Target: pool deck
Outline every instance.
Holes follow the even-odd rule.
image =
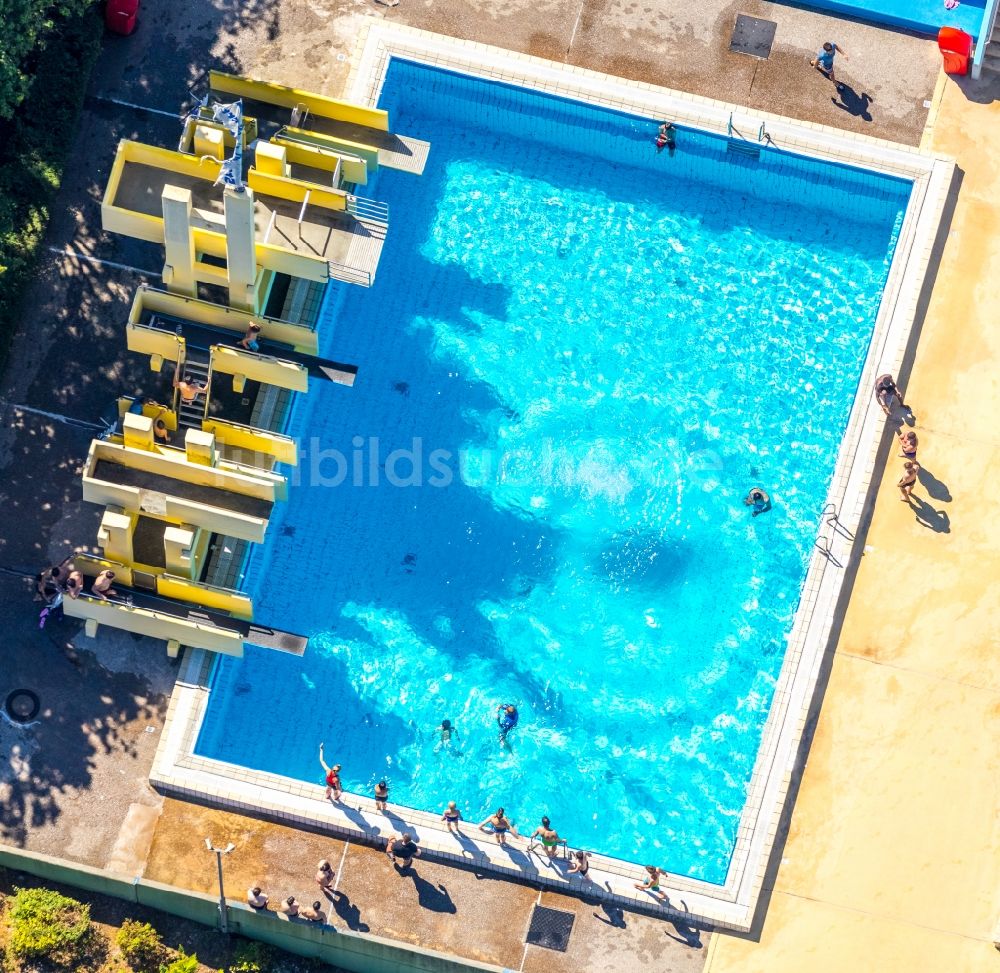
[[[749,938],[713,937],[706,973],[787,973],[853,970],[982,972],[998,968],[994,942],[1000,910],[1000,834],[997,823],[1000,771],[1000,625],[995,588],[1000,572],[1000,551],[993,536],[996,502],[992,481],[1000,470],[1000,438],[991,419],[1000,408],[1000,336],[996,310],[1000,289],[1000,100],[1000,79],[978,83],[943,80],[928,146],[954,156],[965,175],[911,373],[902,383],[915,414],[923,471],[913,507],[900,502],[894,486],[901,462],[892,448],[841,635],[783,853],[759,931]]]
[[[925,530],[887,488],[880,501],[834,669],[785,855],[757,942],[715,935],[706,949],[672,947],[677,928],[625,912],[626,928],[611,935],[594,919],[591,954],[594,969],[697,969],[709,952],[712,970],[978,970],[997,965],[990,938],[997,915],[996,749],[996,613],[985,586],[997,573],[997,554],[989,539],[988,474],[999,464],[994,430],[964,432],[962,417],[983,418],[996,403],[1000,353],[993,311],[1000,271],[996,185],[1000,182],[999,85],[967,85],[967,99],[948,81],[934,145],[957,155],[966,175],[910,386],[922,434],[922,459],[957,499],[932,508],[950,512],[950,534]],[[101,100],[104,95],[174,113],[189,86],[210,65],[340,94],[360,27],[374,19],[391,20],[582,66],[916,145],[921,138],[940,62],[933,41],[758,0],[680,5],[626,0],[583,0],[578,4],[441,0],[431,5],[257,0],[251,4],[177,3],[144,5],[135,36],[106,39],[58,195],[42,255],[0,388],[2,400],[94,422],[119,393],[154,394],[156,375],[123,348],[122,327],[138,282],[158,283],[162,248],[101,232],[99,202],[117,141],[129,137],[169,146],[178,136],[177,120]],[[146,783],[174,674],[161,644],[108,631],[90,641],[72,624],[38,630],[26,580],[0,574],[0,609],[10,647],[0,672],[0,696],[21,685],[38,691],[43,707],[39,725],[21,730],[0,723],[0,839],[97,866],[142,867],[151,840],[150,869],[159,868],[175,813]],[[0,565],[30,572],[94,537],[101,511],[79,499],[78,473],[89,447],[90,431],[3,406],[0,430],[0,501],[9,515],[0,536]],[[479,928],[422,915],[415,885],[400,916],[372,920],[377,908],[387,914],[384,859],[374,858],[347,892],[373,904],[366,923],[455,950]],[[300,885],[278,870],[294,839],[278,826],[240,819],[268,860],[267,881],[305,894],[316,852],[312,835],[294,836],[311,859]],[[771,18],[780,24],[772,60],[763,63],[726,50],[736,12]],[[450,873],[441,878],[463,918],[491,911],[515,927],[525,919],[519,886],[502,883],[496,899],[464,898]],[[844,107],[806,60],[823,39],[834,39],[851,53],[839,70],[851,89]],[[524,948],[527,969],[560,970],[558,956]],[[202,884],[208,864],[190,859],[189,882]],[[431,878],[440,866],[421,862],[417,871]],[[206,819],[221,839],[222,818]],[[887,613],[886,578],[895,583]],[[893,726],[892,749],[879,743]]]
[[[458,869],[417,858],[410,875],[397,872],[381,850],[254,819],[167,799],[160,820],[145,822],[139,843],[149,848],[144,877],[210,894],[216,891],[215,859],[205,852],[203,838],[210,835],[218,847],[231,840],[237,847],[225,862],[228,897],[241,900],[247,889],[257,883],[270,895],[272,909],[290,894],[307,905],[320,898],[334,926],[390,938],[507,969],[536,973],[604,973],[651,968],[668,973],[694,973],[701,969],[708,936],[681,922],[671,922],[500,879],[487,873]],[[523,943],[529,919],[535,903],[574,913],[575,920],[566,953]],[[321,896],[313,879],[319,860],[327,858],[337,875],[334,896]]]

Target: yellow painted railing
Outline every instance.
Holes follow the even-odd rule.
[[[262,340],[271,340],[292,346],[297,351],[314,355],[318,353],[318,338],[315,331],[305,326],[265,316],[251,315],[245,311],[221,306],[193,298],[161,291],[144,284],[137,289],[129,316],[130,321],[139,323],[144,314],[161,314],[230,331],[241,335],[245,333],[250,323],[258,323],[262,328]]]
[[[253,616],[251,599],[243,593],[226,588],[208,585],[167,574],[162,574],[156,578],[157,593],[164,597],[199,605],[208,609],[226,612],[238,618],[251,620]]]
[[[66,616],[88,621],[87,635],[96,634],[96,625],[102,625],[186,646],[209,650],[239,657],[243,655],[243,640],[238,632],[214,627],[147,608],[133,607],[117,601],[105,601],[89,595],[82,595],[76,599],[64,598],[63,607]]]
[[[247,176],[247,183],[255,193],[271,196],[301,204],[309,193],[309,205],[332,211],[345,211],[347,204],[347,195],[345,191],[310,183],[288,177],[268,174],[251,167]]]
[[[367,183],[367,164],[363,158],[343,154],[318,145],[307,144],[290,139],[275,137],[270,142],[285,149],[287,162],[330,172],[335,171],[339,162],[341,167],[342,179],[346,182],[362,185]]]
[[[364,161],[369,172],[376,172],[379,167],[378,151],[376,147],[348,139],[331,136],[291,126],[284,126],[272,140],[275,144],[286,145],[293,143],[313,146],[335,152],[344,152],[358,157]]]
[[[211,70],[209,79],[211,91],[244,98],[291,109],[303,105],[314,115],[385,131],[389,131],[389,119],[386,111],[316,94],[306,91],[269,82],[258,81],[247,77]]]
[[[228,422],[210,417],[203,422],[203,429],[214,434],[218,443],[252,454],[265,456],[282,463],[295,466],[298,461],[296,441],[292,438],[241,424]]]
[[[213,346],[211,352],[211,364],[212,372],[240,376],[253,381],[301,392],[308,392],[308,371],[304,366],[272,357],[223,346]]]

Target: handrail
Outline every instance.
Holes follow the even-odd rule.
[[[353,194],[348,194],[346,204],[347,212],[359,219],[364,219],[374,222],[380,222],[387,226],[389,221],[389,209],[388,204],[381,201]]]
[[[367,287],[371,287],[371,273],[357,268],[352,267],[333,261],[327,261],[329,269],[329,277],[343,282],[356,284]]]
[[[981,29],[975,44],[971,73],[973,79],[979,79],[986,51],[989,45],[1000,7],[1000,0],[986,0]]]

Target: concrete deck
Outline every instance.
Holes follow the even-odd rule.
[[[417,858],[410,874],[398,872],[379,849],[168,799],[158,821],[146,820],[146,836],[136,835],[137,842],[151,841],[144,877],[204,892],[216,891],[215,858],[205,852],[204,837],[211,836],[216,845],[231,841],[238,847],[225,861],[227,897],[241,900],[250,886],[259,883],[270,896],[272,909],[291,894],[304,904],[320,898],[333,925],[387,937],[509,969],[540,973],[611,973],[648,968],[669,973],[693,973],[700,969],[708,936],[684,924],[670,922],[502,880],[488,874],[448,867]],[[537,903],[574,913],[576,917],[566,954],[524,944],[524,938],[533,906]],[[313,879],[318,860],[327,858],[337,875],[334,895],[322,896]]]
[[[339,263],[344,263],[358,222],[352,215],[342,211],[332,211],[316,206],[306,206],[304,213],[300,204],[257,192],[255,196],[254,218],[257,241],[283,246],[294,251],[305,250],[308,254]],[[112,201],[115,206],[152,216],[162,216],[162,192],[167,184],[191,190],[194,225],[224,233],[225,222],[222,191],[211,180],[194,178],[184,174],[137,162],[125,162],[119,188]],[[373,274],[374,267],[357,268]],[[305,216],[300,224],[299,215]]]
[[[992,531],[996,503],[991,481],[1000,469],[1000,442],[995,427],[981,421],[1000,409],[1000,333],[995,320],[1000,290],[1000,196],[1000,78],[980,83],[943,81],[929,147],[955,156],[964,175],[911,375],[902,377],[907,403],[914,409],[923,469],[913,505],[900,503],[895,485],[901,462],[892,448],[841,635],[784,851],[757,938],[714,937],[706,969],[711,973],[868,970],[981,972],[997,968],[994,932],[1000,910],[1000,830],[997,823],[1000,771],[1000,619],[995,592],[1000,556]]]

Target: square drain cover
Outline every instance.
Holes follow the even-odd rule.
[[[575,918],[574,914],[541,906],[535,905],[526,939],[526,943],[564,952],[566,951]]]
[[[730,48],[733,51],[764,59],[769,58],[776,31],[777,23],[753,17],[740,13],[737,17]]]

